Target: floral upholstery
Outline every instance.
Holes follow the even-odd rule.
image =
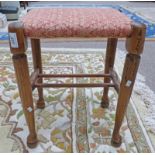
[[[116,10],[109,8],[45,8],[41,9],[34,9],[28,12],[26,16],[25,16],[20,20],[23,22],[24,26],[25,35],[32,38],[47,38],[68,37],[85,37],[89,38],[96,37],[126,37],[131,34],[131,22],[132,22],[128,17]]]

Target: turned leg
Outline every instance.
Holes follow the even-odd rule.
[[[112,69],[113,69],[115,57],[116,50],[117,44],[117,38],[108,38],[106,52],[105,68],[104,72],[106,73],[104,74],[108,74],[111,68]],[[108,95],[109,88],[108,87],[104,87],[104,90],[102,99],[101,103],[101,107],[106,108],[109,106],[109,102]],[[104,79],[104,83],[108,83],[110,82],[110,78],[109,77],[105,77]]]
[[[33,62],[34,70],[39,69],[39,73],[42,73],[42,65],[41,54],[40,39],[31,39],[32,54],[33,58]],[[38,89],[37,87],[38,91],[39,98],[37,102],[37,107],[43,109],[45,106],[45,104],[43,96],[43,88],[39,87]],[[39,82],[42,83],[42,79],[41,77]]]
[[[17,22],[9,24],[9,28],[10,48],[13,55],[12,57],[15,71],[16,78],[18,86],[20,96],[24,113],[27,123],[29,131],[29,134],[27,138],[27,145],[32,148],[36,146],[37,144],[37,137],[35,129],[34,112],[33,102],[32,95],[32,89],[30,81],[29,74],[27,59],[25,52],[27,48],[26,39],[23,32],[23,27],[21,23]]]
[[[112,141],[111,140],[112,144],[113,145],[117,147],[121,145],[121,137],[119,133],[120,132],[120,128],[122,124],[124,118],[128,103],[130,99],[136,76],[140,61],[140,54],[142,53],[143,49],[144,42],[145,38],[145,27],[142,25],[138,24],[134,24],[133,27],[132,35],[128,38],[127,37],[126,46],[127,50],[129,54],[127,54],[123,71],[119,94],[118,98],[118,102],[116,112],[115,124],[113,132]]]

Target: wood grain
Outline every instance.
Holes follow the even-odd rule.
[[[35,130],[34,111],[32,95],[32,91],[31,84],[29,76],[29,72],[28,68],[27,57],[25,53],[27,48],[26,42],[26,38],[25,38],[22,24],[15,22],[17,23],[11,23],[9,26],[9,33],[12,32],[16,34],[18,43],[18,48],[12,48],[10,42],[10,49],[13,55],[12,57],[17,81],[19,92],[22,103],[22,105],[24,113],[27,123],[29,131],[29,134],[27,138],[27,145],[32,148],[36,146],[38,141],[37,139],[37,135]]]
[[[104,71],[105,74],[109,74],[110,73],[110,69],[112,69],[114,65],[115,56],[117,44],[117,38],[108,38],[106,50],[105,70]],[[109,101],[108,94],[109,88],[107,87],[105,87],[103,93],[101,104],[101,107],[106,108],[109,106]],[[104,83],[109,83],[111,79],[109,77],[105,77],[104,79]]]
[[[39,72],[41,75],[42,71],[42,64],[41,55],[41,51],[40,40],[38,39],[31,39],[31,46],[32,50],[33,62],[34,70],[39,69]],[[39,98],[37,102],[37,107],[41,109],[43,109],[45,106],[45,104],[43,96],[43,89],[44,88],[40,87],[36,89],[38,89],[38,94]],[[41,77],[39,82],[41,83],[43,82],[42,78]]]
[[[122,139],[120,134],[120,130],[125,114],[130,98],[133,88],[140,61],[140,55],[142,52],[144,44],[145,36],[145,26],[138,24],[134,24],[133,27],[133,31],[132,35],[128,38],[127,37],[126,46],[127,50],[129,54],[127,54],[123,71],[120,87],[118,98],[117,108],[116,109],[116,113],[115,124],[113,132],[112,141],[111,139],[112,145],[113,145],[117,147],[121,145]]]
[[[133,23],[132,26],[132,33],[131,37],[127,38],[126,43],[126,48],[129,53],[136,54],[141,54],[143,51],[145,39],[146,30],[146,26],[143,24],[137,23]]]
[[[20,22],[13,22],[9,24],[8,28],[8,32],[11,33],[15,33],[17,38],[18,46],[18,48],[15,48],[11,47],[10,36],[9,37],[9,41],[10,49],[13,54],[18,54],[22,53],[26,51],[28,46],[27,41],[27,39],[24,35],[24,31],[23,24]]]

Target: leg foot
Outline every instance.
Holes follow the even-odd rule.
[[[120,147],[122,143],[122,137],[119,135],[115,137],[113,136],[111,140],[111,145],[115,147]]]
[[[101,103],[101,107],[104,108],[108,108],[109,106],[109,100],[107,101],[103,101],[102,99]]]
[[[30,134],[27,138],[27,146],[30,148],[35,148],[36,147],[38,142],[37,137],[38,136],[30,136]]]
[[[46,108],[45,107],[45,104],[44,99],[40,100],[40,98],[37,102],[37,108],[42,109]]]
[[[104,108],[108,108],[109,106],[109,100],[108,96],[103,96],[101,103],[101,107]]]

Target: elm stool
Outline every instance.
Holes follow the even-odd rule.
[[[108,93],[109,87],[114,87],[118,94],[118,102],[116,112],[115,124],[111,141],[113,146],[117,147],[121,145],[121,137],[119,133],[132,91],[136,75],[140,61],[140,54],[142,53],[144,44],[146,27],[143,24],[135,23],[122,13],[116,10],[108,8],[48,8],[44,9],[34,9],[28,12],[20,21],[16,22],[10,23],[8,28],[9,32],[9,37],[10,49],[13,56],[12,56],[19,92],[21,99],[23,108],[29,131],[29,134],[27,138],[27,145],[31,148],[36,147],[38,141],[35,129],[34,112],[32,92],[36,87],[38,90],[38,94],[39,98],[37,103],[37,107],[43,109],[45,106],[43,95],[43,88],[52,87],[104,87],[103,95],[100,107],[107,108],[109,104]],[[104,74],[63,74],[59,75],[51,74],[43,74],[42,69],[40,39],[50,38],[57,39],[63,38],[68,39],[90,39],[107,38],[106,58]],[[121,82],[119,82],[118,75],[113,69],[118,38],[126,38],[126,48],[128,53],[126,56]],[[63,78],[68,77],[91,77],[104,77],[104,83],[76,83],[72,84],[72,83],[57,84],[43,83],[43,78],[48,78],[52,77],[54,78],[59,77]],[[32,53],[33,59],[34,72],[29,76],[28,64],[26,55],[27,45],[27,37],[31,40]]]

